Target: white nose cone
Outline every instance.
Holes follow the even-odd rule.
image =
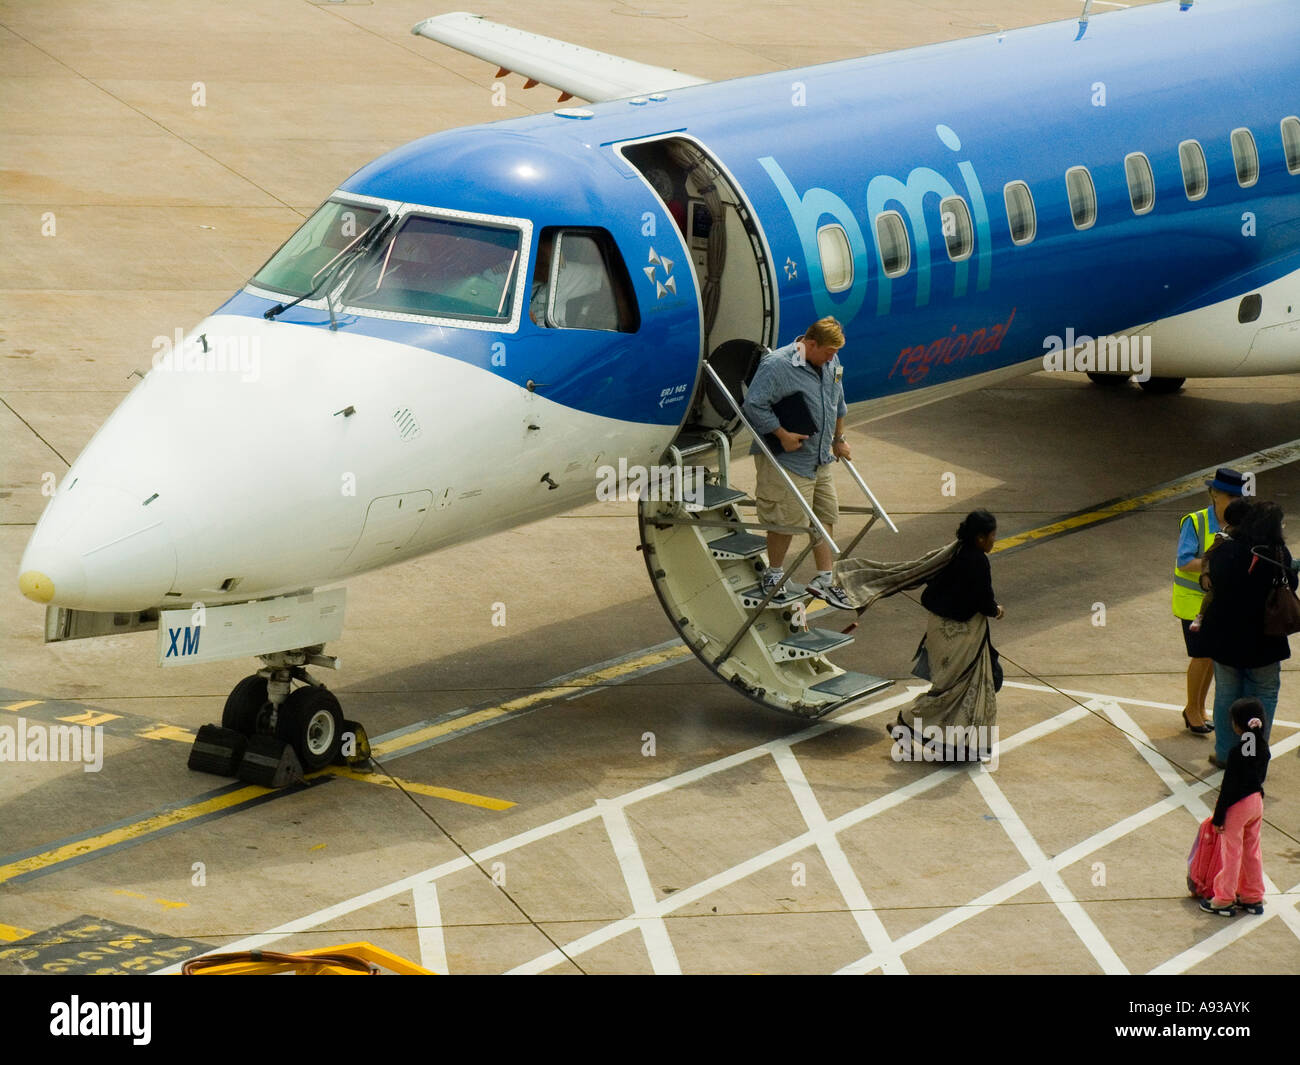
[[[176,556],[158,499],[145,502],[125,490],[78,479],[70,489],[62,489],[46,509],[24,553],[20,568],[19,587],[23,595],[36,602],[77,609],[101,611],[133,611],[159,605],[175,580]]]

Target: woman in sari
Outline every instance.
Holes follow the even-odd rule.
[[[930,690],[918,696],[888,729],[896,742],[916,741],[926,747],[926,760],[971,759],[990,750],[997,715],[996,696],[1000,675],[995,683],[996,653],[991,645],[988,618],[1002,619],[1005,610],[995,600],[988,557],[996,539],[996,518],[986,510],[972,511],[956,530],[957,542],[946,565],[930,580],[920,600],[929,613],[927,632],[918,650],[914,674],[932,682]]]

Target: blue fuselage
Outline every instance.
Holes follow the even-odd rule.
[[[832,313],[846,327],[845,390],[850,404],[912,392],[1043,357],[1045,336],[1118,333],[1243,293],[1300,269],[1300,174],[1287,171],[1280,122],[1300,110],[1300,23],[1291,0],[1223,0],[1186,9],[1167,3],[1094,18],[1083,33],[1074,21],[680,90],[656,99],[595,104],[581,118],[546,114],[432,135],[377,159],[343,184],[342,191],[389,201],[532,219],[529,269],[546,226],[599,226],[609,231],[626,261],[639,311],[639,329],[625,333],[545,329],[523,317],[510,332],[469,330],[345,315],[340,326],[451,355],[518,384],[546,382],[545,398],[585,412],[638,423],[680,423],[688,404],[663,400],[698,375],[701,347],[699,297],[684,238],[663,203],[618,152],[618,145],[676,132],[699,142],[727,170],[753,211],[777,296],[771,343],[786,343],[814,319]],[[911,260],[906,273],[891,279],[882,270],[875,219],[893,210],[906,224]],[[840,226],[852,251],[852,283],[829,292],[818,249],[818,229]],[[956,195],[968,206],[974,247],[964,262],[950,259],[938,203]],[[1035,237],[1019,246],[1011,238],[1004,187],[1013,181],[1027,184],[1036,209]],[[1081,229],[1073,223],[1065,173],[1085,166],[1095,190],[1095,222]],[[1154,207],[1138,215],[1131,201],[1124,159],[1140,151],[1154,174]],[[1194,201],[1185,190],[1179,145],[1191,139],[1203,148],[1209,187]],[[1245,188],[1239,183],[1229,136],[1249,129],[1258,152],[1258,179]],[[680,284],[665,292],[663,269],[646,271],[649,250],[676,261]],[[259,315],[271,302],[243,292],[222,312]],[[325,325],[325,313],[299,306],[280,320]]]

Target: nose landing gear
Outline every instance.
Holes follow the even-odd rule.
[[[338,698],[306,670],[308,665],[337,669],[337,658],[323,654],[323,645],[260,655],[264,668],[235,684],[223,707],[221,727],[206,726],[191,752],[189,768],[241,777],[251,782],[278,787],[333,764],[356,765],[369,762],[370,748],[364,729],[358,722],[345,720]]]

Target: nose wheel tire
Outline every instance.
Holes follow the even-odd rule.
[[[268,705],[267,680],[262,676],[255,674],[244,678],[231,691],[225,703],[222,715],[222,727],[240,732],[251,737],[257,730],[258,718],[263,709]]]
[[[279,709],[277,723],[277,737],[294,748],[304,768],[309,771],[320,769],[332,763],[339,754],[344,730],[344,719],[339,701],[330,691],[320,687],[303,687],[291,693]]]
[[[1091,382],[1105,388],[1118,388],[1129,385],[1131,375],[1115,373],[1095,372],[1088,371],[1087,375]]]
[[[1178,392],[1184,385],[1186,378],[1180,377],[1153,377],[1148,380],[1139,383],[1143,391],[1149,394],[1170,394]]]

